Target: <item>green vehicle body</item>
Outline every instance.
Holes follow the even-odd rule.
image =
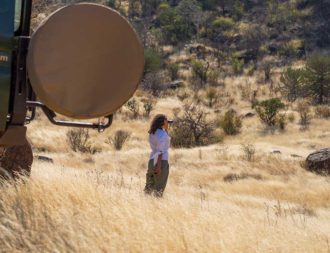
[[[10,91],[12,79],[12,56],[15,45],[15,30],[15,9],[17,1],[6,0],[1,3],[0,9],[0,71],[0,131],[3,132],[6,130],[7,120],[7,116],[9,112],[9,107]]]

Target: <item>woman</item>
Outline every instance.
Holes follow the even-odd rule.
[[[170,145],[170,138],[167,131],[168,131],[169,125],[172,121],[169,121],[166,116],[162,114],[157,114],[154,118],[151,124],[149,132],[149,143],[152,151],[151,151],[147,174],[146,175],[146,185],[144,190],[146,194],[153,194],[158,197],[162,197],[164,191],[166,186],[169,173],[169,167],[168,158],[169,154],[168,152]]]

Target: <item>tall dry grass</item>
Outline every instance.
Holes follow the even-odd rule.
[[[143,191],[144,184],[145,162],[139,162],[146,154],[128,151],[100,154],[90,166],[77,164],[78,168],[62,167],[66,162],[55,156],[55,161],[61,161],[58,166],[39,162],[34,163],[32,178],[13,184],[6,183],[1,186],[0,197],[0,252],[329,252],[330,212],[330,182],[325,178],[305,172],[299,165],[299,161],[288,161],[272,157],[257,157],[254,162],[248,163],[238,156],[228,154],[220,158],[216,146],[203,149],[179,150],[172,152],[171,173],[168,187],[164,199],[158,199],[144,196]],[[225,182],[224,177],[230,174],[243,175],[247,176],[230,182]],[[86,158],[86,154],[79,154],[73,159],[80,161]],[[110,161],[113,167],[101,166]],[[261,175],[256,179],[248,175]]]

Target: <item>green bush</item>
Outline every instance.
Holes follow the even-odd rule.
[[[225,113],[225,115],[221,118],[220,123],[220,125],[224,132],[228,135],[234,135],[239,133],[242,126],[242,122],[241,118],[237,116],[237,114],[234,110],[230,110]]]
[[[276,127],[279,111],[285,107],[284,102],[283,104],[279,98],[273,98],[271,99],[265,100],[260,102],[256,102],[254,106],[253,106],[257,113],[257,114],[262,122],[268,127],[272,128]]]
[[[192,63],[191,62],[193,76],[199,80],[200,82],[200,86],[202,86],[207,83],[208,77],[209,62],[207,62],[199,60],[193,60]]]
[[[148,48],[144,50],[145,63],[144,72],[145,74],[158,71],[162,66],[162,60],[158,52],[153,49],[149,48]]]
[[[176,44],[179,42],[182,42],[187,40],[190,39],[194,32],[194,29],[192,29],[191,24],[187,23],[182,15],[174,8],[169,8],[161,11],[160,16],[159,14],[158,20],[160,27],[164,34],[165,42],[165,43]]]
[[[303,96],[303,79],[305,74],[305,70],[303,69],[296,69],[288,68],[282,72],[280,80],[282,84],[281,89],[282,92],[290,102],[294,102],[299,97]]]
[[[235,21],[232,19],[233,18],[220,16],[216,18],[215,19],[212,23],[212,26],[215,28],[222,30],[228,30],[232,29],[235,25]]]
[[[172,63],[168,64],[167,68],[169,72],[172,82],[173,81],[177,79],[178,79],[179,64],[175,63]]]
[[[237,75],[241,75],[243,73],[244,67],[244,60],[240,60],[236,58],[233,58],[231,63],[233,71],[234,74]]]

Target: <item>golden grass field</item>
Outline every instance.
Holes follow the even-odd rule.
[[[313,119],[309,130],[301,131],[297,122],[290,123],[285,133],[264,134],[260,123],[256,117],[244,120],[241,134],[234,137],[226,137],[223,143],[192,149],[172,149],[170,155],[170,176],[163,200],[147,197],[143,193],[149,149],[146,135],[150,119],[124,120],[118,115],[112,127],[101,134],[91,131],[91,141],[103,151],[93,155],[72,152],[66,140],[66,129],[53,126],[42,116],[29,126],[29,137],[34,148],[35,155],[45,155],[55,160],[53,164],[35,160],[31,178],[14,184],[3,184],[0,193],[0,252],[232,252],[330,252],[330,178],[316,175],[306,171],[301,166],[303,159],[313,150],[327,146],[330,142],[329,120]],[[132,136],[121,151],[116,151],[104,140],[119,129],[132,131]],[[157,103],[154,113],[163,112],[170,114],[172,109],[182,104],[177,98],[161,98]],[[243,158],[241,143],[253,143],[256,148],[256,156],[250,163]],[[280,150],[282,154],[270,154],[275,150]],[[235,179],[227,182],[225,178]]]

